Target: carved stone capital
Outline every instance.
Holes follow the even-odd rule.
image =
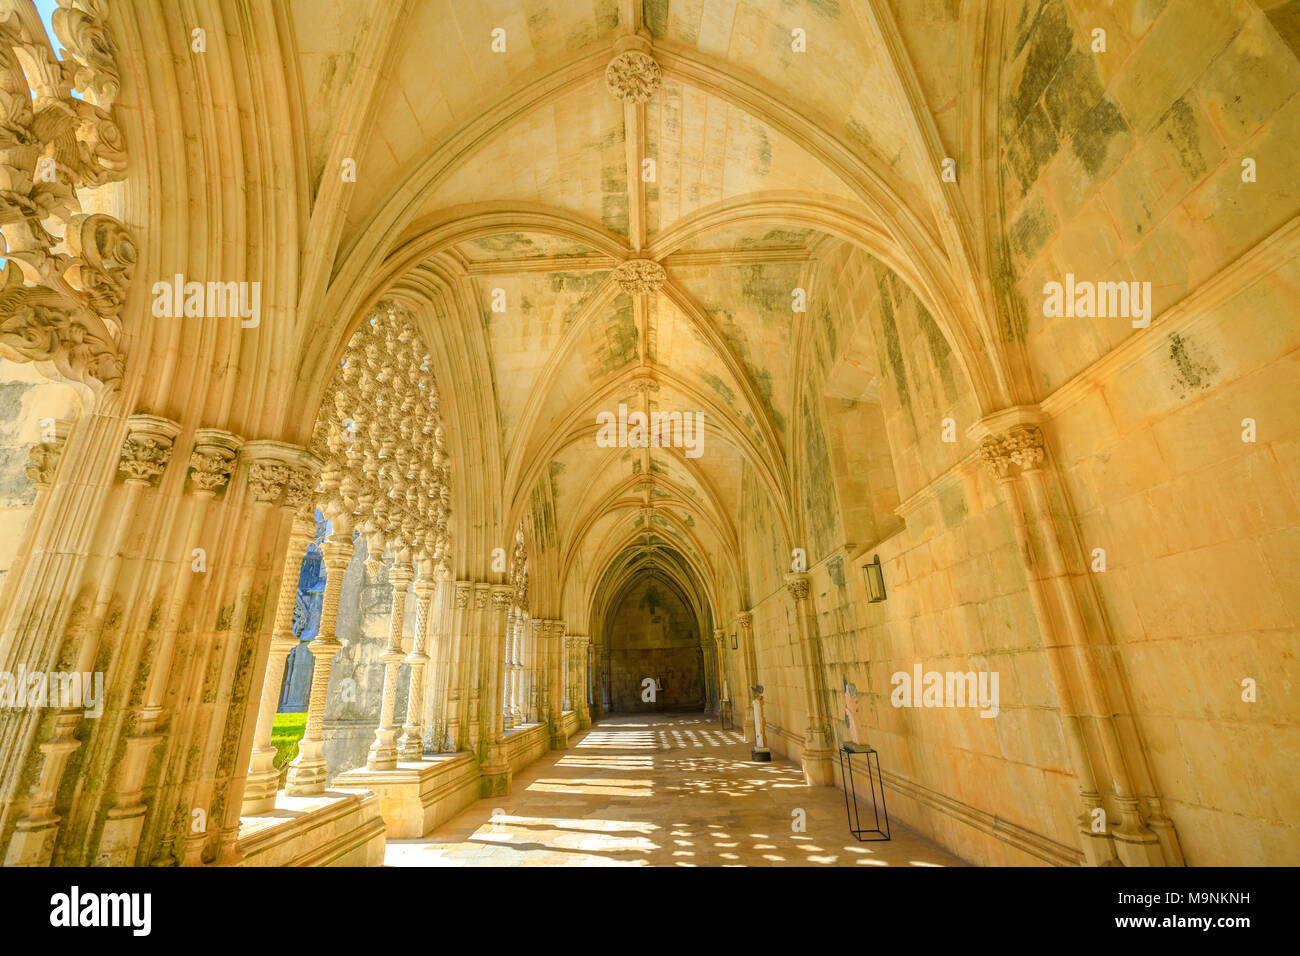
[[[196,493],[216,494],[227,485],[236,463],[238,450],[243,443],[243,439],[227,431],[203,428],[196,431],[194,447],[190,456],[190,479]]]
[[[52,484],[72,423],[69,419],[57,419],[52,421],[53,429],[53,436],[44,439],[33,446],[29,453],[29,461],[25,469],[28,477],[37,488],[44,488]]]
[[[645,102],[659,90],[662,82],[662,76],[659,64],[648,54],[638,50],[629,50],[615,55],[607,67],[605,76],[608,87],[613,94],[624,101]]]
[[[135,414],[127,419],[127,434],[121,449],[118,469],[128,484],[156,485],[170,460],[176,435],[180,433],[180,424],[167,419],[145,414]]]
[[[458,609],[464,609],[468,607],[470,594],[472,590],[472,585],[467,582],[457,582],[455,586],[454,597],[454,606]]]
[[[1006,435],[1005,441],[1007,452],[1013,462],[1025,472],[1041,467],[1045,457],[1045,442],[1042,429],[1035,425],[1021,425],[1010,429]]]
[[[277,461],[254,461],[250,466],[248,477],[248,487],[254,501],[258,503],[274,504],[279,501],[290,476],[289,467]]]
[[[628,294],[651,293],[657,291],[666,279],[666,273],[661,264],[648,259],[633,259],[620,263],[613,271],[613,278],[623,291]]]
[[[1021,472],[1034,470],[1041,467],[1045,457],[1045,443],[1042,430],[1038,425],[1015,425],[1001,434],[987,436],[980,444],[980,457],[996,478],[1006,480],[1014,477],[1013,466]]]
[[[297,513],[310,513],[313,509],[319,482],[319,469],[305,464],[292,468],[283,493],[283,506]]]
[[[797,601],[803,601],[808,599],[810,584],[807,574],[787,574],[785,578],[785,583],[788,590],[792,597]]]
[[[741,628],[747,630],[752,627],[753,619],[752,611],[742,611],[737,616],[737,622]]]
[[[508,610],[511,606],[513,595],[513,588],[508,585],[494,585],[491,590],[491,606],[494,611]]]
[[[295,512],[305,511],[314,499],[319,481],[320,461],[311,451],[296,445],[272,440],[259,440],[246,443],[240,451],[240,456],[250,462],[247,483],[254,502],[277,505]]]

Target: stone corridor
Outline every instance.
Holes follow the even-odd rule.
[[[316,867],[437,865],[1255,867],[1300,865],[1300,571],[1300,189],[1300,0],[0,0],[0,865],[7,867]],[[895,839],[860,844],[847,832],[839,755],[875,751]]]
[[[858,842],[846,831],[843,792],[835,788],[806,786],[799,764],[775,756],[770,764],[750,762],[749,746],[737,730],[722,731],[718,720],[698,715],[640,715],[609,717],[576,739],[567,751],[551,751],[516,776],[510,797],[481,799],[423,839],[388,841],[385,864],[393,866],[962,866],[962,861],[893,820],[891,842]],[[794,810],[805,810],[806,831],[793,831]]]

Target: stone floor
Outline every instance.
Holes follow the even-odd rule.
[[[962,861],[893,820],[890,842],[858,843],[847,830],[843,792],[836,788],[805,786],[799,766],[775,756],[769,765],[750,762],[750,747],[737,732],[722,732],[717,721],[699,716],[651,715],[608,718],[571,742],[570,750],[549,752],[515,776],[511,795],[479,801],[422,839],[388,841],[386,863],[393,866],[750,866],[961,866]],[[795,810],[804,810],[805,832],[794,831]]]

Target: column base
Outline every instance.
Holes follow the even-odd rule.
[[[830,752],[821,750],[805,750],[801,756],[801,764],[806,783],[811,786],[828,786],[834,784]]]
[[[279,788],[279,773],[274,766],[274,757],[276,752],[275,748],[255,748],[252,753],[249,772],[246,781],[240,816],[252,816],[270,812],[274,807],[276,795]]]
[[[29,821],[20,821],[15,828],[4,859],[4,867],[32,866],[49,867],[51,863],[55,840],[59,831],[60,816],[50,815],[39,820]]]
[[[1145,827],[1136,831],[1122,825],[1113,831],[1115,849],[1122,864],[1127,867],[1162,867],[1166,865],[1163,850],[1155,833]]]
[[[109,811],[103,828],[97,853],[91,865],[121,867],[132,865],[138,846],[143,827],[146,808],[141,804],[132,807],[116,808]]]
[[[555,750],[561,750],[568,749],[568,734],[562,730],[558,729],[553,729],[550,735],[550,749]]]
[[[586,711],[585,710],[578,713],[578,729],[581,731],[589,729],[591,725],[591,721]]]
[[[368,751],[367,760],[367,769],[374,771],[396,770],[398,755],[396,744],[396,728],[381,728],[376,731],[375,739]]]
[[[324,793],[326,786],[327,768],[323,753],[323,741],[312,741],[304,739],[299,741],[299,754],[289,766],[285,791],[288,796],[308,796]]]
[[[399,761],[414,762],[423,759],[424,749],[423,740],[419,728],[409,726],[403,727],[403,733],[397,743],[397,753]]]
[[[1084,865],[1092,867],[1113,866],[1121,865],[1116,855],[1113,841],[1109,833],[1094,833],[1087,825],[1079,827],[1079,841],[1084,857]]]
[[[512,780],[512,771],[507,767],[503,769],[492,769],[484,768],[481,773],[480,780],[480,798],[510,795]]]
[[[755,762],[771,762],[771,752],[768,748],[764,747],[752,750],[751,755],[751,760]]]

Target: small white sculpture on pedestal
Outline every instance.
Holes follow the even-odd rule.
[[[843,678],[843,687],[846,725],[849,740],[855,743],[861,742],[860,738],[858,718],[858,704],[856,686],[849,683],[847,678]]]
[[[763,688],[760,684],[752,688],[755,723],[755,746],[752,753],[752,760],[759,762],[771,762],[771,754],[766,745]]]

